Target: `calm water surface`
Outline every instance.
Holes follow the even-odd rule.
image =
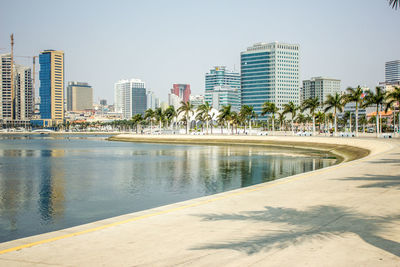
[[[292,150],[259,148],[255,147],[175,145],[110,142],[99,136],[75,136],[53,137],[31,136],[0,136],[0,242],[66,228],[110,217],[142,210],[189,199],[252,185],[336,164],[336,160],[317,153],[303,150]]]

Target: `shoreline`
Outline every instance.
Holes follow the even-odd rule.
[[[368,225],[369,219],[362,220],[359,214],[365,213],[369,216],[388,216],[387,222],[392,223],[389,215],[399,213],[400,209],[396,204],[400,199],[397,188],[376,188],[362,187],[375,172],[381,175],[398,174],[399,167],[390,162],[399,162],[400,156],[398,150],[400,143],[395,140],[371,140],[307,137],[285,137],[283,145],[297,146],[304,140],[303,144],[330,149],[334,146],[339,150],[350,149],[347,153],[352,153],[354,148],[369,152],[368,156],[354,158],[333,166],[252,186],[194,199],[103,220],[58,231],[11,241],[0,244],[0,262],[17,265],[23,262],[38,262],[50,264],[65,264],[76,265],[83,264],[132,265],[148,264],[146,265],[180,264],[184,258],[194,265],[216,265],[227,263],[238,265],[247,265],[256,262],[265,266],[286,262],[287,265],[299,264],[320,265],[328,255],[335,258],[334,265],[342,265],[351,262],[355,265],[375,266],[379,263],[378,258],[388,264],[397,262],[400,256],[400,252],[396,252],[397,239],[400,235],[400,228],[382,228],[380,235],[392,237],[394,249],[380,245],[382,238],[371,245],[356,237],[369,232]],[[323,218],[350,231],[356,231],[357,236],[335,233],[328,239],[318,238],[311,243],[304,241],[280,248],[270,250],[256,249],[257,253],[251,253],[228,246],[222,250],[217,247],[225,245],[218,240],[233,240],[231,242],[243,242],[243,246],[253,246],[252,241],[253,236],[268,236],[268,229],[276,229],[278,242],[290,226],[280,226],[265,222],[261,224],[255,224],[250,221],[236,221],[235,216],[245,216],[250,211],[262,210],[266,205],[270,207],[279,207],[285,216],[297,210],[304,212],[313,207],[320,207],[327,210],[304,219],[322,233],[329,230],[330,224],[321,224]],[[265,146],[284,137],[255,137],[251,136],[241,140],[242,137],[221,137],[213,139],[227,139],[224,144],[240,140],[243,145],[258,142]],[[185,142],[206,143],[211,141],[198,136],[188,136]],[[220,219],[202,220],[208,214],[213,218],[226,217],[230,224],[221,225]],[[119,141],[132,141],[132,136],[118,136]],[[166,142],[165,137],[155,136],[152,141]],[[365,177],[365,182],[361,180],[347,180],[353,177]],[[306,251],[310,250],[309,243],[317,246],[310,254]],[[354,226],[345,218],[357,218]],[[138,142],[150,142],[149,138],[140,140],[133,138]],[[379,168],[373,163],[383,160]],[[354,213],[356,217],[348,217],[350,211]],[[264,246],[268,246],[268,241],[261,241]],[[356,247],[351,254],[346,253],[352,248]],[[154,256],[154,250],[163,252]],[[74,258],[78,249],[80,256]],[[300,252],[304,257],[298,258]],[[262,228],[267,223],[267,229]],[[296,228],[290,231],[297,232]]]
[[[203,145],[223,145],[244,146],[248,145],[253,146],[276,147],[291,148],[306,149],[330,153],[338,157],[338,164],[363,158],[371,154],[369,149],[353,146],[349,144],[330,144],[327,142],[319,142],[314,140],[317,139],[329,141],[325,139],[332,139],[329,137],[315,137],[310,140],[311,137],[266,136],[190,136],[182,135],[178,136],[174,135],[159,135],[147,136],[127,134],[114,135],[106,139],[112,141],[147,143],[178,144]]]

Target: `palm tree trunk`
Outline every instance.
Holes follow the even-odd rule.
[[[272,117],[272,132],[274,136],[275,127],[274,126],[274,114]]]
[[[315,134],[315,115],[313,112],[313,137]]]
[[[334,135],[337,136],[337,118],[336,109],[335,107],[334,118],[334,125],[335,123]]]
[[[294,135],[294,130],[293,117],[291,120],[291,125],[292,135]]]
[[[209,122],[207,118],[206,123],[206,130],[208,136],[209,126]]]
[[[249,121],[249,135],[251,135],[252,128],[251,119]]]
[[[186,116],[186,134],[188,134],[189,128],[189,118],[190,117]]]
[[[358,136],[358,103],[356,103],[355,118],[356,122],[355,120],[355,126],[356,130],[355,128],[355,134],[357,138]]]
[[[150,130],[151,136],[153,134],[152,129],[152,120],[150,120],[150,126],[151,126]]]
[[[377,105],[376,112],[376,136],[378,139],[379,135],[379,105]]]

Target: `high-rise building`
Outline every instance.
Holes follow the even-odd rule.
[[[11,83],[11,54],[4,54],[0,56],[0,119],[4,122],[8,120],[12,120],[13,118],[12,102],[13,102],[12,98]]]
[[[32,118],[34,105],[33,100],[33,92],[32,73],[31,68],[16,64],[14,64],[13,75],[14,80],[13,85],[14,88],[12,93],[11,86],[11,54],[0,55],[0,119],[3,124],[11,123],[14,125],[23,125]]]
[[[70,81],[72,82],[68,82],[66,99],[67,97],[67,110],[70,111],[81,111],[91,109],[93,109],[93,89],[88,83],[82,82]]]
[[[160,101],[158,97],[157,97],[153,91],[147,91],[146,95],[147,105],[147,109],[153,109],[153,110],[159,107],[160,107]]]
[[[143,114],[147,108],[146,91],[145,87],[145,83],[139,79],[133,79],[129,80],[121,80],[114,84],[115,96],[114,104],[116,112],[122,113],[122,117],[125,119],[130,119],[136,114]]]
[[[182,98],[179,96],[173,93],[169,93],[168,96],[168,106],[174,106],[175,110],[176,110],[181,106]]]
[[[43,50],[39,56],[40,70],[39,74],[40,84],[39,94],[41,99],[40,110],[41,119],[50,120],[55,124],[62,123],[64,118],[64,51],[48,50]]]
[[[173,88],[171,89],[171,93],[176,95],[180,97],[185,103],[189,101],[190,95],[191,94],[190,85],[188,84],[173,84]]]
[[[32,73],[31,68],[25,66],[19,65],[15,65],[15,73],[14,77],[15,81],[14,83],[15,89],[15,105],[14,103],[15,120],[20,121],[27,121],[31,119],[33,115],[34,109],[34,98],[32,78]]]
[[[328,78],[320,77],[314,77],[310,79],[303,81],[303,86],[301,92],[302,96],[301,97],[302,101],[311,98],[318,98],[321,104],[327,100],[327,96],[336,94],[341,92],[340,81],[341,80]]]
[[[388,83],[400,83],[400,60],[393,60],[395,61],[390,61],[385,63],[385,82]]]
[[[241,84],[240,75],[238,72],[234,72],[227,69],[226,66],[215,66],[210,72],[205,74],[205,101],[212,105],[212,99],[213,95],[212,93],[217,86],[220,90],[222,87],[228,90],[230,89],[238,91],[240,94],[240,90]],[[239,101],[240,103],[240,98]]]
[[[234,89],[230,87],[220,86],[215,86],[211,93],[206,93],[211,96],[211,106],[215,109],[220,110],[223,106],[227,106],[229,105],[231,106],[231,110],[234,111],[239,112],[240,110],[241,105],[240,96],[240,92],[238,89]]]
[[[289,102],[299,105],[300,92],[299,81],[299,45],[295,44],[288,44],[276,42],[272,43],[257,43],[250,47],[245,51],[241,52],[241,101],[242,105],[246,105],[253,106],[255,111],[261,120],[267,118],[261,116],[262,106],[265,102],[270,102],[275,103],[278,108],[282,108],[283,105]]]

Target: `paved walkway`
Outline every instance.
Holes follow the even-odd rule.
[[[64,230],[0,244],[0,266],[45,266],[49,265],[80,266],[100,265],[113,266],[177,266],[181,265],[212,266],[400,266],[400,142],[395,140],[316,138],[300,138],[288,137],[284,140],[349,144],[370,149],[371,153],[368,157],[328,168],[282,179],[272,182],[139,212]]]

